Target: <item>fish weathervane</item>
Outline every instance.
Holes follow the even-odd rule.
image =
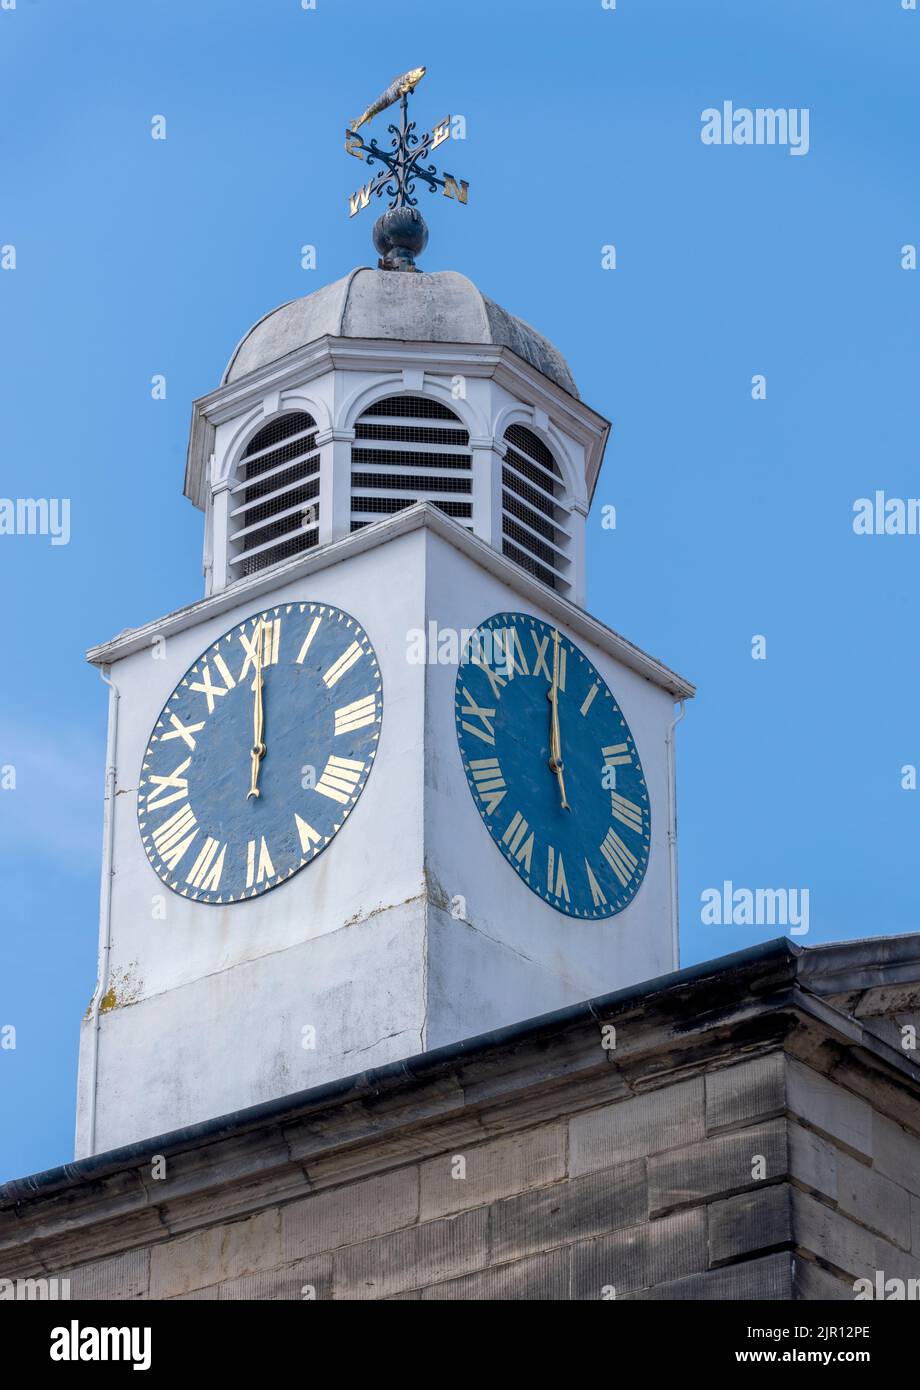
[[[346,131],[345,149],[347,153],[372,165],[378,163],[384,167],[349,198],[351,217],[370,205],[372,197],[388,196],[390,206],[376,221],[373,233],[374,244],[380,254],[379,269],[416,271],[415,258],[428,243],[428,227],[417,205],[415,181],[425,182],[431,193],[440,187],[446,196],[463,204],[468,203],[469,183],[446,172],[440,175],[434,164],[422,164],[431,153],[452,136],[451,115],[440,121],[424,137],[416,134],[416,123],[409,120],[408,101],[428,69],[423,66],[409,70],[396,78]],[[384,148],[374,139],[359,135],[358,130],[398,102],[400,106],[399,124],[390,124],[387,131],[392,137],[389,150]]]

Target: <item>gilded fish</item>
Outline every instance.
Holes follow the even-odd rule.
[[[424,76],[427,70],[425,65],[411,70],[396,78],[387,88],[367,109],[360,118],[352,125],[351,130],[356,131],[364,124],[370,121],[377,115],[395,103],[401,97],[414,89]]]

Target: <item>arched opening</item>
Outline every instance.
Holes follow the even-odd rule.
[[[231,489],[229,544],[231,580],[245,577],[316,546],[319,536],[320,455],[316,447],[317,426],[310,413],[299,411],[275,416],[252,437],[236,467],[236,480]]]
[[[425,500],[472,528],[472,458],[469,445],[469,432],[455,413],[439,401],[429,397],[401,395],[378,400],[361,414],[355,425],[355,437],[351,458],[351,528],[353,532],[413,505]]]
[[[569,542],[569,512],[561,503],[565,490],[560,468],[549,448],[534,431],[521,424],[512,424],[505,431],[504,440],[507,450],[502,469],[502,553],[550,587],[564,592],[569,586],[565,575],[570,563],[566,552]]]

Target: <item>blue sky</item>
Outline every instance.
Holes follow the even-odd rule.
[[[891,498],[917,496],[918,273],[900,269],[901,246],[920,243],[915,127],[920,15],[891,0],[623,0],[610,12],[597,0],[470,0],[445,6],[414,0],[265,0],[23,1],[0,11],[0,245],[16,245],[16,271],[0,271],[0,398],[3,496],[71,498],[71,543],[53,548],[45,537],[0,536],[6,658],[0,713],[0,764],[16,766],[16,790],[0,791],[0,840],[4,893],[0,964],[0,1025],[16,1025],[17,1050],[0,1052],[0,1180],[68,1160],[72,1147],[78,1021],[94,989],[106,700],[85,648],[200,596],[201,515],[180,495],[191,400],[213,388],[240,334],[268,309],[372,261],[370,213],[349,223],[346,200],[362,167],[342,154],[342,129],[399,71],[427,63],[416,112],[426,127],[448,110],[466,116],[469,136],[450,158],[472,187],[469,207],[425,201],[432,236],[424,267],[458,269],[561,346],[588,402],[614,422],[589,533],[589,608],[699,686],[678,737],[683,964],[722,954],[778,934],[776,927],[702,926],[700,893],[729,879],[737,886],[809,888],[810,930],[800,943],[915,930],[920,793],[901,789],[901,767],[920,763],[920,636],[912,618],[920,537],[853,535],[853,501],[881,489]],[[738,107],[809,108],[811,149],[702,145],[700,112],[729,99]],[[317,246],[317,270],[300,269],[302,244]],[[150,377],[166,374],[167,400],[151,400]],[[167,116],[167,140],[150,139],[151,117]],[[617,530],[600,528],[602,505],[617,506]],[[602,270],[602,247],[617,247],[617,270]],[[751,400],[754,374],[766,375],[766,400]],[[766,637],[767,660],[751,659],[754,635]]]

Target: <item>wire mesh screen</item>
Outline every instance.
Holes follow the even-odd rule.
[[[316,546],[319,538],[320,455],[316,447],[316,423],[307,412],[290,412],[274,418],[251,439],[237,467],[237,480],[231,490],[230,536],[231,556],[230,565],[233,578],[250,575]]]
[[[502,551],[509,558],[552,588],[564,590],[568,587],[564,574],[568,564],[566,553],[569,539],[567,510],[563,503],[564,487],[560,468],[551,451],[535,432],[520,424],[512,424],[505,432],[506,455],[502,469]]]
[[[377,401],[357,420],[352,451],[351,498],[351,526],[352,532],[425,499],[449,515],[462,520],[472,520],[472,461],[468,432],[454,412],[437,400],[422,396],[400,395]]]

